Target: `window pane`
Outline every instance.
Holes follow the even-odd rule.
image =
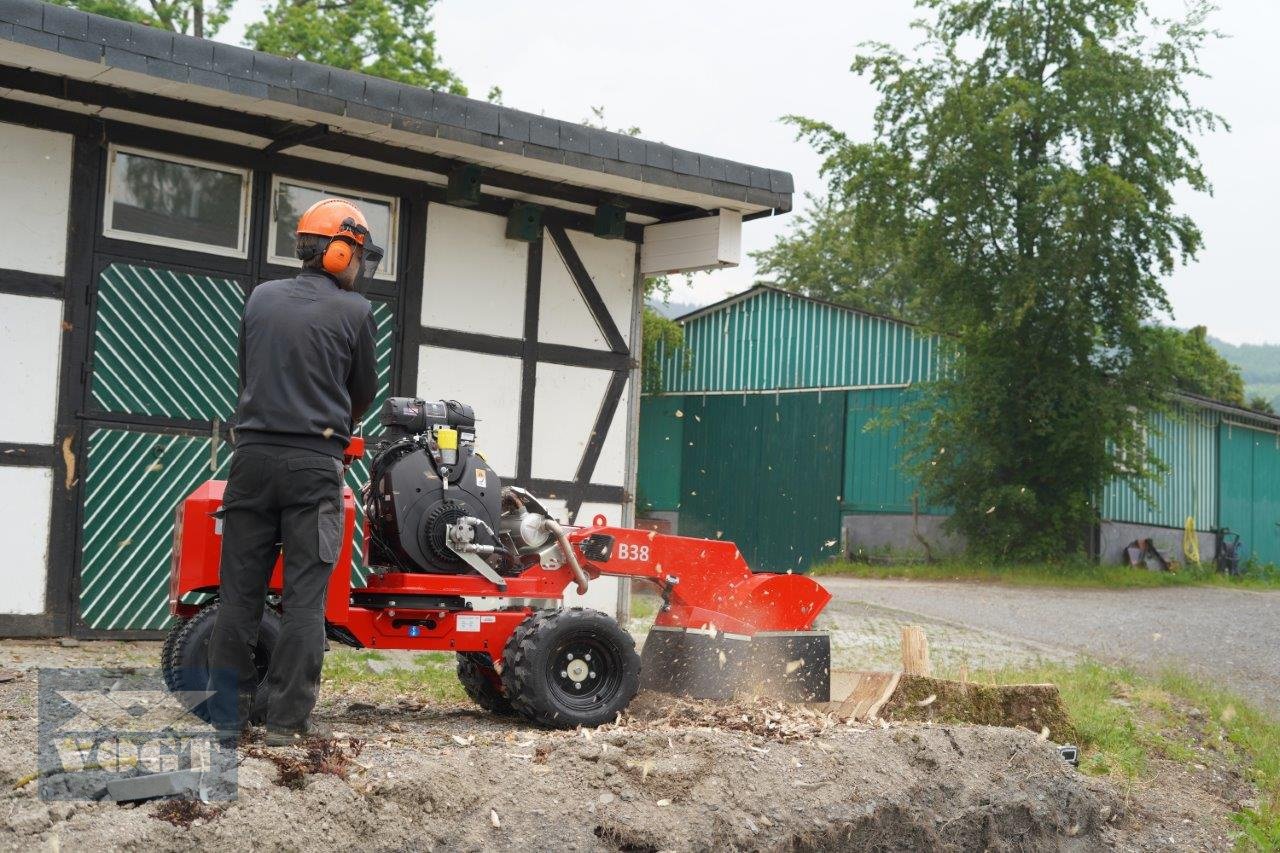
[[[391,204],[386,201],[370,199],[350,194],[321,190],[280,181],[277,185],[274,210],[272,253],[277,258],[294,259],[296,229],[299,218],[312,204],[326,197],[343,198],[356,204],[366,217],[374,243],[386,250],[386,255],[378,267],[377,274],[391,274],[394,257],[394,239]]]
[[[194,165],[173,162],[125,152],[116,152],[112,180],[112,208],[111,227],[115,230],[204,244],[235,250],[240,250],[240,229],[242,221],[243,175]]]

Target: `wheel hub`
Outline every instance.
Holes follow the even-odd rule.
[[[575,683],[580,683],[586,680],[590,674],[590,665],[583,659],[574,659],[568,663],[566,670],[566,674],[569,679]]]

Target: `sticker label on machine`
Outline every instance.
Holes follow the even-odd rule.
[[[487,475],[486,470],[482,468],[477,468],[475,471],[476,486],[480,488],[486,488]]]
[[[456,629],[458,633],[467,632],[473,633],[481,631],[481,624],[493,623],[496,621],[496,617],[492,615],[461,615],[456,618]]]

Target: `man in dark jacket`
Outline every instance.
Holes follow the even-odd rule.
[[[330,197],[311,207],[299,220],[297,250],[305,268],[296,278],[265,282],[254,289],[245,308],[239,340],[240,394],[234,432],[235,447],[223,501],[223,540],[218,611],[209,649],[211,715],[219,731],[238,733],[251,718],[265,718],[268,745],[285,745],[305,735],[326,733],[310,718],[317,696],[325,645],[324,614],[328,582],[339,552],[343,523],[342,499],[343,453],[360,416],[371,405],[376,389],[375,326],[369,301],[354,290],[362,273],[371,275],[383,253],[373,245],[365,218],[352,203]],[[284,555],[283,623],[260,691],[252,650],[258,640],[269,578],[282,546]]]

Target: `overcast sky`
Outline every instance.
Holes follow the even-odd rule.
[[[445,64],[460,76],[476,97],[483,97],[492,84],[503,87],[504,104],[577,122],[588,117],[592,106],[604,106],[609,126],[639,126],[647,139],[793,173],[798,208],[805,192],[822,193],[818,159],[779,118],[790,113],[827,120],[859,139],[868,138],[876,93],[847,69],[859,41],[878,39],[907,50],[918,41],[908,25],[915,14],[910,0],[803,0],[780,3],[775,0],[651,0],[643,4],[572,0],[533,3],[510,0],[442,0],[436,7],[437,44]],[[1231,38],[1208,45],[1201,60],[1212,79],[1194,84],[1200,103],[1226,116],[1233,130],[1201,140],[1201,154],[1216,191],[1213,198],[1181,193],[1183,208],[1201,224],[1207,243],[1198,262],[1174,274],[1168,286],[1177,325],[1207,324],[1212,334],[1232,342],[1280,342],[1280,266],[1273,254],[1280,241],[1280,96],[1276,95],[1273,62],[1280,30],[1280,3],[1275,0],[1225,0],[1213,23]],[[698,276],[690,288],[676,287],[674,301],[706,303],[750,286],[754,273],[748,257],[741,267]],[[781,216],[744,225],[744,252],[769,246],[792,217]],[[246,23],[260,15],[261,0],[240,0],[219,39],[238,43]],[[1184,0],[1148,0],[1157,15],[1180,15]]]

